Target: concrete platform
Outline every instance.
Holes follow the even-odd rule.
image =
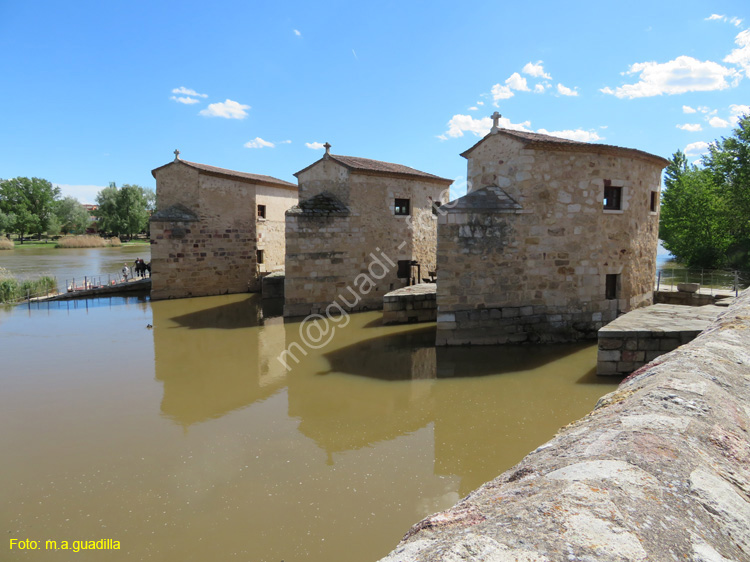
[[[712,323],[726,308],[721,306],[709,305],[696,307],[665,304],[659,304],[635,310],[620,317],[598,331],[597,375],[627,375],[660,356],[692,340]]]
[[[383,324],[395,324],[429,322],[436,321],[437,314],[436,295],[436,283],[422,283],[388,292],[383,298]]]

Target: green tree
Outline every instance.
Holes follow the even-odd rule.
[[[681,150],[675,153],[665,171],[664,183],[665,187],[662,197],[660,225],[660,235],[665,247],[680,261],[689,266],[709,268],[725,267],[750,268],[750,116],[742,116],[731,137],[721,139],[710,146],[708,155],[703,159],[701,167],[689,164]]]
[[[119,189],[115,186],[111,186],[100,191],[96,198],[99,208],[97,212],[99,226],[101,230],[118,235],[125,235],[131,238],[135,235],[147,229],[150,212],[153,208],[154,195],[152,191],[137,185],[126,184]]]
[[[47,180],[36,178],[18,177],[0,182],[0,212],[14,215],[13,224],[9,227],[10,231],[17,233],[21,238],[27,233],[36,233],[40,239],[42,233],[46,232],[53,214],[55,201],[59,196],[60,192],[59,188],[55,187]]]
[[[75,198],[69,196],[56,202],[55,209],[55,215],[59,227],[59,231],[65,234],[83,234],[91,221],[91,216],[84,206]]]

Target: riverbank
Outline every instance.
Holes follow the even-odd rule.
[[[489,559],[498,561],[523,560],[671,561],[678,559],[709,561],[750,561],[750,441],[750,387],[746,384],[750,373],[750,291],[746,290],[728,310],[695,340],[645,366],[623,382],[616,391],[602,398],[590,415],[563,428],[553,439],[535,450],[514,467],[479,488],[449,510],[430,516],[411,528],[397,548],[383,562],[429,562]]]

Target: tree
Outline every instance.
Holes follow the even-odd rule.
[[[59,231],[65,234],[83,234],[91,221],[91,216],[84,206],[75,198],[69,196],[56,202],[55,209],[55,215],[59,227]]]
[[[97,214],[100,229],[118,235],[126,235],[131,238],[136,234],[146,230],[154,198],[153,192],[137,185],[126,184],[119,189],[113,185],[100,191],[97,197],[98,209]]]
[[[732,137],[719,140],[710,146],[708,155],[703,159],[701,167],[689,164],[681,150],[675,153],[665,171],[665,187],[661,204],[660,235],[665,247],[680,261],[687,265],[709,268],[723,267],[750,268],[750,114],[740,118]]]
[[[0,182],[0,212],[7,214],[13,214],[15,218],[9,229],[17,234],[22,238],[25,233],[36,233],[40,239],[42,234],[46,231],[53,213],[54,204],[60,193],[60,188],[54,187],[47,179],[18,177]]]

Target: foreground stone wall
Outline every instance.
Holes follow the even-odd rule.
[[[663,561],[686,560],[708,562],[750,562],[750,291],[746,291],[715,323],[692,342],[662,357],[628,377],[616,391],[603,397],[590,415],[562,429],[557,436],[527,456],[521,463],[478,489],[449,510],[430,516],[413,527],[394,551],[382,562],[513,561]]]
[[[438,345],[489,344],[521,342],[572,341],[596,337],[597,330],[623,312],[652,303],[658,229],[658,213],[650,210],[652,193],[659,192],[662,159],[627,152],[604,152],[595,147],[577,147],[577,151],[524,148],[522,141],[492,133],[467,153],[470,193],[450,204],[438,221]],[[603,209],[605,184],[622,188],[621,210]],[[606,290],[607,275],[617,276],[617,293],[609,299]]]

